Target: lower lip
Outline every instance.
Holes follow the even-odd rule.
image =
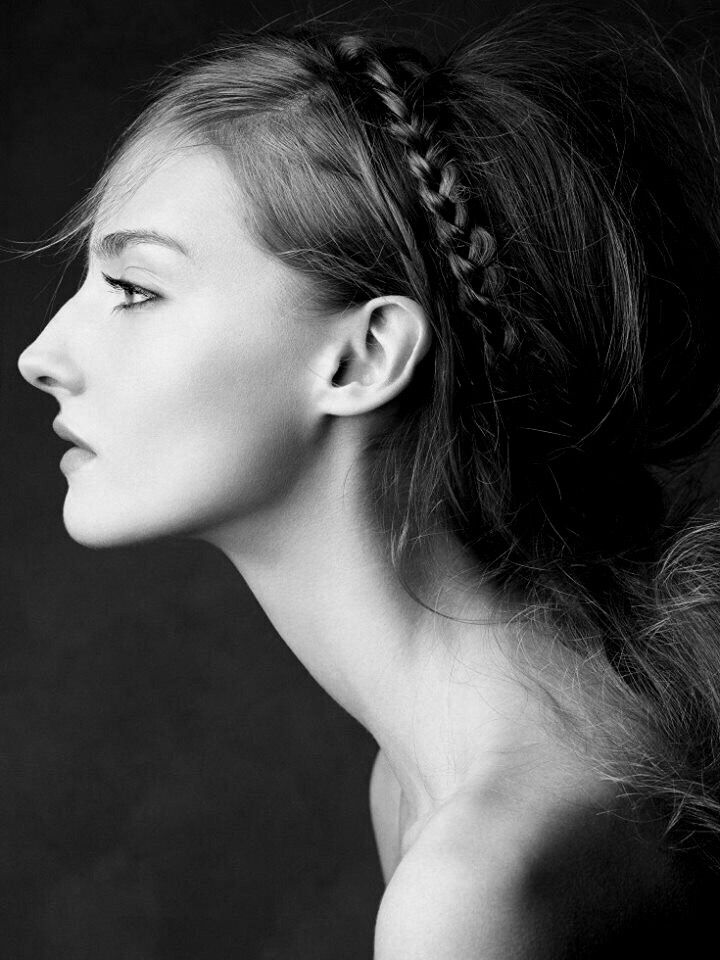
[[[62,457],[60,463],[60,470],[67,475],[73,472],[95,458],[95,454],[87,449],[76,447],[72,447]]]

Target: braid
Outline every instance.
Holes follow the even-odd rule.
[[[404,89],[395,81],[388,65],[363,38],[351,35],[338,39],[335,58],[345,71],[361,75],[371,82],[374,93],[382,103],[390,119],[388,130],[404,147],[411,172],[417,184],[420,197],[432,221],[440,246],[456,281],[460,308],[480,326],[486,346],[486,360],[492,363],[497,353],[513,346],[512,328],[503,325],[497,302],[504,280],[503,269],[497,261],[497,245],[494,237],[485,226],[471,222],[460,166],[450,153],[446,139],[437,133],[437,119],[428,119],[417,109],[418,93],[431,68],[424,56],[415,50],[393,49],[394,66],[410,78]]]

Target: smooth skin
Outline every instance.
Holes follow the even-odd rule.
[[[212,542],[230,558],[256,595],[276,629],[320,684],[375,737],[380,750],[371,781],[371,810],[387,885],[376,927],[376,960],[417,960],[561,957],[594,915],[612,923],[620,900],[643,903],[649,890],[659,903],[672,884],[664,856],[602,811],[616,802],[612,792],[551,731],[546,704],[511,669],[515,637],[506,629],[440,618],[411,601],[389,566],[379,531],[367,512],[359,467],[365,440],[387,406],[406,387],[431,344],[430,324],[418,303],[392,292],[330,318],[314,316],[307,283],[255,243],[244,226],[242,196],[222,158],[208,147],[169,150],[129,197],[100,209],[87,274],[81,287],[19,358],[21,375],[59,402],[61,421],[94,450],[95,456],[69,475],[63,518],[70,537],[90,547],[109,547],[164,536],[184,536]],[[492,599],[473,583],[460,547],[449,538],[437,544],[438,565],[431,599],[441,608],[466,619],[487,615]],[[559,690],[572,664],[567,652],[538,642],[537,667]],[[150,231],[173,238],[186,252],[156,242],[99,242],[123,231]],[[103,273],[142,289],[124,292],[107,283]],[[585,853],[568,857],[568,845]]]

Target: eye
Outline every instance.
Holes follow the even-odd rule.
[[[163,299],[158,294],[125,280],[115,278],[103,273],[104,280],[113,288],[121,290],[126,298],[143,297],[138,301],[126,301],[117,305],[114,309],[126,310],[131,309],[136,309],[155,300]]]

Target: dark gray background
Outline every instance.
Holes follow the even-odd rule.
[[[2,406],[3,456],[0,685],[0,955],[15,960],[178,960],[371,958],[374,915],[383,889],[367,809],[367,781],[375,749],[372,739],[317,686],[276,635],[235,570],[220,553],[202,544],[172,541],[109,551],[92,551],[71,542],[60,521],[66,483],[57,465],[65,445],[50,431],[57,403],[25,385],[15,370],[16,357],[78,283],[72,268],[61,285],[58,263],[47,257],[2,262]],[[232,28],[257,27],[281,15],[288,22],[323,13],[336,22],[368,11],[367,4],[273,2],[259,6],[210,0],[85,0],[26,0],[3,7],[2,119],[4,144],[1,239],[37,241],[94,180],[108,147],[143,103],[142,85],[158,68]],[[429,50],[513,3],[417,2],[377,6],[376,21],[423,29]],[[699,1],[643,4],[668,24],[714,6]],[[604,10],[617,4],[584,3]]]

